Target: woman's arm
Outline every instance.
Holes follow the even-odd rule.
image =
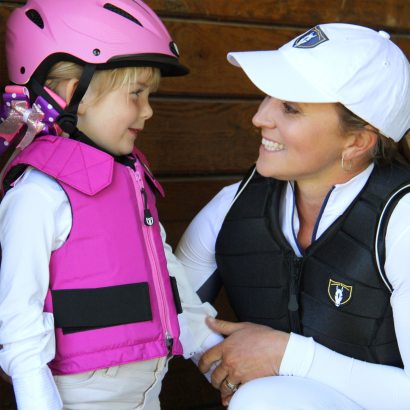
[[[187,278],[193,289],[197,292],[203,301],[208,301],[213,302],[221,286],[216,270],[215,251],[215,243],[224,219],[240,183],[224,187],[195,217],[183,235],[176,249],[175,254],[182,263],[187,274]]]

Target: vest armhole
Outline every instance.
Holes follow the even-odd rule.
[[[398,203],[403,196],[410,192],[410,184],[401,187],[396,191],[392,194],[385,204],[380,216],[377,227],[376,232],[374,247],[375,251],[375,257],[378,271],[382,280],[391,294],[393,292],[393,288],[391,284],[388,279],[384,269],[384,265],[386,257],[385,244],[385,238],[387,230],[388,223],[393,212]]]
[[[12,187],[14,182],[24,173],[28,166],[27,164],[18,164],[10,169],[5,176],[2,182],[2,192],[3,192],[2,196],[4,197],[8,190]]]
[[[256,165],[250,169],[241,182],[235,195],[226,213],[227,214],[236,201],[242,193],[246,188],[249,183],[252,179],[256,172]]]

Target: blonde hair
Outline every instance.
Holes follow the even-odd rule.
[[[409,147],[410,131],[403,136],[399,142],[396,142],[380,133],[377,129],[376,131],[378,139],[372,154],[374,162],[379,165],[384,165],[396,161],[403,163],[410,164],[410,151]],[[338,110],[341,127],[344,132],[347,132],[361,129],[370,124],[356,115],[338,102],[336,105]]]
[[[123,67],[106,70],[97,70],[94,75],[89,86],[93,91],[93,100],[94,102],[102,97],[109,92],[124,86],[132,87],[138,82],[142,82],[148,86],[153,91],[158,90],[161,75],[158,68],[150,67]],[[49,71],[45,84],[51,90],[55,91],[59,83],[66,80],[75,79],[79,80],[84,69],[81,65],[71,62],[63,61],[55,64]]]

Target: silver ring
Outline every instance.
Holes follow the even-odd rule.
[[[232,392],[236,392],[238,389],[238,385],[230,383],[226,377],[225,379],[225,383],[226,387],[232,391]]]

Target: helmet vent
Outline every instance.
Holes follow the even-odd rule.
[[[110,3],[106,3],[103,7],[108,10],[117,14],[137,24],[142,27],[144,26],[134,17],[130,14],[123,10],[117,7]]]
[[[25,13],[28,18],[35,24],[39,27],[39,28],[44,29],[44,22],[41,16],[36,10],[32,9],[30,9]]]

